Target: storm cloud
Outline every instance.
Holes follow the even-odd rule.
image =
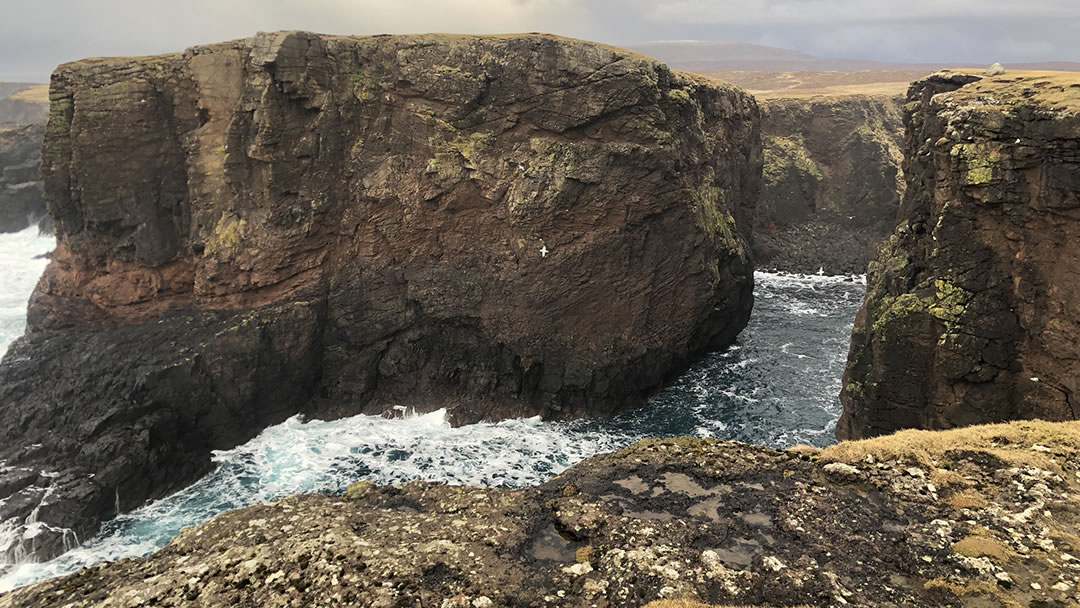
[[[88,56],[152,54],[180,50],[191,45],[249,36],[258,30],[301,29],[340,34],[443,32],[480,33],[544,31],[622,45],[661,39],[735,40],[799,50],[813,55],[914,63],[1080,60],[1080,4],[1072,0],[903,0],[750,0],[746,1],[658,0],[187,0],[180,2],[117,0],[56,0],[50,1],[5,0],[0,29],[0,81],[44,81],[56,64]]]

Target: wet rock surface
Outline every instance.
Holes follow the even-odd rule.
[[[753,295],[748,233],[761,179],[758,110],[752,97],[726,85],[677,72],[625,50],[550,36],[407,36],[341,37],[284,31],[150,58],[88,60],[60,66],[53,76],[43,162],[46,193],[59,244],[29,304],[28,331],[0,365],[1,460],[9,467],[49,473],[14,493],[20,506],[1,534],[7,555],[55,555],[68,530],[86,539],[102,520],[192,481],[208,467],[210,450],[232,447],[295,412],[324,418],[409,407],[421,412],[447,407],[456,423],[526,415],[566,418],[624,410],[707,350],[729,345],[748,320]],[[52,533],[31,533],[30,523],[47,525]]]
[[[0,126],[0,232],[16,232],[35,224],[46,215],[43,184],[39,176],[41,144],[45,129],[44,123],[19,126]]]
[[[856,318],[841,398],[845,410],[836,430],[839,438],[864,437],[912,427],[932,429],[1023,418],[1076,419],[1075,393],[1080,372],[1080,317],[1077,313],[1080,259],[1076,228],[1080,213],[1080,76],[1072,73],[1012,71],[994,78],[948,71],[912,84],[907,103],[904,172],[908,183],[896,230],[869,268],[867,298]]]
[[[416,483],[387,487],[358,483],[343,497],[306,495],[232,512],[181,533],[170,545],[150,557],[97,566],[0,596],[0,606],[307,606],[640,606],[657,599],[697,600],[710,604],[785,606],[1066,606],[1080,600],[1076,492],[1080,490],[1080,426],[1076,423],[1019,423],[941,432],[910,431],[869,441],[842,443],[823,451],[807,448],[780,451],[723,441],[689,439],[647,440],[612,454],[588,459],[543,486],[522,490],[481,489]]]
[[[882,95],[851,95],[813,98],[775,98],[762,101],[762,129],[765,161],[762,197],[756,210],[754,253],[759,267],[784,271],[810,273],[823,269],[830,274],[861,274],[894,227],[904,184],[900,171],[903,130],[900,111],[903,99]]]

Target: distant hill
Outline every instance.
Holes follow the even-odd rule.
[[[679,41],[655,41],[629,45],[628,48],[661,60],[673,68],[697,72],[729,72],[738,71],[761,72],[798,72],[809,71],[818,72],[899,71],[928,73],[940,69],[962,65],[968,62],[945,61],[938,63],[907,63],[838,58],[820,58],[797,51],[742,42],[722,41],[683,40]],[[988,58],[987,64],[1001,60],[1007,68],[1031,70],[1051,70],[1080,71],[1080,62],[1031,62],[1010,64],[999,58]]]
[[[48,112],[48,85],[31,83],[8,83],[0,82],[0,125],[21,124],[44,122]]]

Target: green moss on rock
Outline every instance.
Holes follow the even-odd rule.
[[[768,136],[764,138],[764,154],[763,175],[765,187],[781,183],[790,173],[795,172],[807,175],[813,179],[819,181],[823,179],[823,175],[817,164],[811,157],[800,134],[792,137]]]

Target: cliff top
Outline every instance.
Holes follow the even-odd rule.
[[[984,76],[950,94],[952,99],[959,101],[965,101],[986,107],[1000,107],[1020,103],[1040,105],[1049,109],[1080,112],[1080,72],[1020,70],[1008,70],[1003,74],[996,76]],[[962,69],[944,70],[944,73],[979,74],[970,70]]]
[[[227,41],[194,46],[187,49],[197,51],[230,48],[248,44],[258,37],[269,35],[311,34],[327,40],[337,40],[360,41],[382,39],[413,39],[418,42],[431,41],[451,41],[456,42],[490,40],[509,40],[523,38],[549,39],[570,44],[584,44],[608,49],[634,58],[656,63],[663,62],[633,50],[621,47],[548,33],[537,32],[492,34],[466,34],[444,33],[349,35],[327,34],[302,30],[281,30],[273,32],[257,32],[255,36]],[[167,60],[183,54],[184,50],[156,55],[138,56],[111,56],[89,57],[60,64],[60,68],[75,67],[84,64],[96,64],[120,61],[127,62],[153,62]]]
[[[76,72],[84,68],[113,64],[129,66],[133,64],[164,64],[188,53],[202,53],[225,49],[252,46],[257,37],[296,34],[311,34],[326,40],[351,41],[369,41],[382,39],[411,40],[419,44],[434,42],[448,42],[455,43],[485,41],[506,41],[516,39],[543,39],[556,41],[569,45],[585,45],[610,51],[642,62],[665,65],[662,61],[627,48],[553,34],[536,32],[493,34],[463,34],[441,33],[406,34],[346,35],[325,34],[300,30],[284,30],[275,32],[259,32],[253,37],[195,46],[183,51],[147,56],[120,56],[88,57],[58,65],[57,72]],[[671,68],[672,72],[687,80],[724,89],[743,88],[739,84],[711,75]],[[34,95],[36,100],[43,95],[47,101],[48,85],[40,85],[24,91],[24,94]]]
[[[880,96],[903,97],[910,82],[926,75],[926,70],[862,70],[855,72],[822,72],[808,71],[774,72],[738,71],[702,72],[707,75],[745,89],[759,99],[791,99],[828,98],[859,96]]]

